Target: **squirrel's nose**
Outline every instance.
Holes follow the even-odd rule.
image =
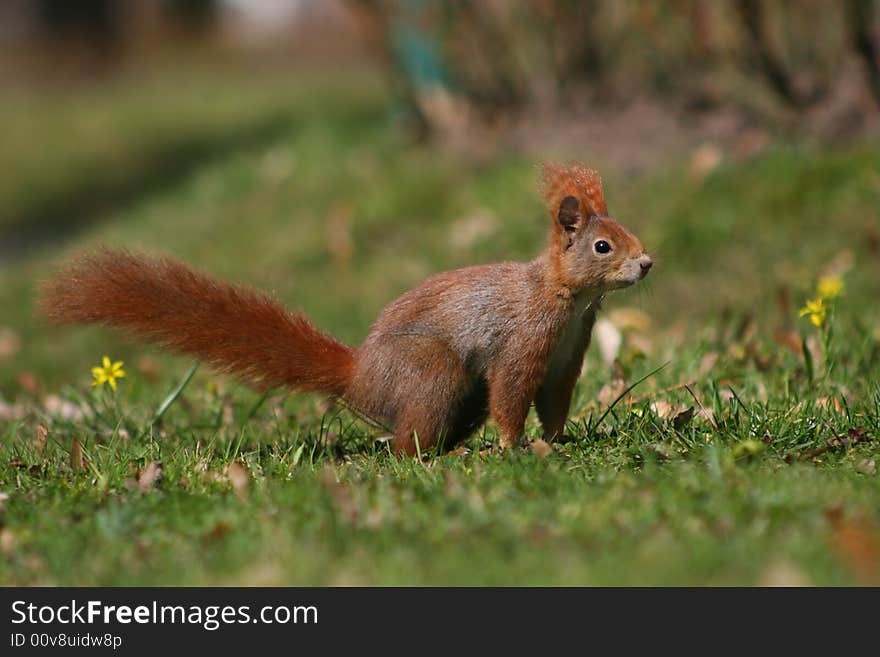
[[[651,268],[653,264],[653,262],[649,255],[642,255],[639,261],[640,269],[641,267],[642,276],[645,276]]]

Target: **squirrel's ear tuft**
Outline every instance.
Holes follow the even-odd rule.
[[[562,204],[569,197],[573,197],[578,203],[581,216],[607,215],[607,208],[604,197],[601,179],[597,171],[582,164],[565,165],[554,163],[543,163],[540,167],[541,184],[540,189],[549,210],[557,220],[561,222]]]

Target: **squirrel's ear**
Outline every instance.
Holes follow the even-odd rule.
[[[574,232],[581,223],[582,218],[579,201],[575,196],[569,195],[563,198],[559,205],[557,213],[557,220],[563,229],[568,233]]]
[[[581,228],[592,216],[584,217],[580,201],[574,195],[567,195],[560,201],[556,216],[559,227],[562,229],[559,234],[565,250],[570,248],[575,241]]]

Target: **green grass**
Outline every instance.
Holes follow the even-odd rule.
[[[62,259],[100,242],[173,254],[217,275],[266,288],[347,342],[357,343],[384,304],[434,271],[473,263],[530,257],[542,247],[545,227],[529,158],[504,151],[478,163],[439,149],[412,146],[388,127],[381,87],[372,80],[323,81],[240,75],[173,80],[72,93],[68,105],[21,97],[2,110],[27,136],[0,151],[0,162],[33,162],[9,168],[0,192],[3,222],[11,231],[37,216],[49,238],[0,267],[0,327],[15,332],[21,347],[0,358],[0,399],[23,410],[21,418],[0,421],[0,584],[753,584],[757,583],[872,584],[880,574],[880,481],[870,463],[880,457],[880,257],[880,161],[876,143],[828,149],[780,145],[747,162],[726,162],[698,184],[680,161],[637,179],[607,169],[606,192],[612,211],[656,253],[657,265],[643,285],[609,298],[607,316],[621,324],[638,309],[614,367],[604,366],[594,345],[578,385],[566,441],[542,459],[530,452],[498,456],[492,422],[457,453],[394,460],[369,426],[313,397],[273,395],[265,399],[201,368],[158,423],[152,415],[192,366],[98,329],[52,330],[33,314],[34,286]],[[796,315],[827,267],[845,268],[846,292],[833,306],[830,337]],[[127,362],[118,395],[91,388],[89,370],[105,354]],[[171,179],[156,174],[181,142],[201,145]],[[612,379],[631,383],[665,363],[596,424],[613,397]],[[151,486],[137,480],[151,462],[162,463],[163,478]],[[780,343],[806,339],[813,362]],[[700,417],[672,419],[684,407],[706,408]],[[57,210],[77,198],[76,217]],[[541,431],[532,417],[526,432],[536,438]],[[38,164],[62,140],[63,152]],[[40,449],[39,424],[49,431]]]

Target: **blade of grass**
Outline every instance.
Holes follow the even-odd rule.
[[[254,404],[245,417],[243,423],[249,423],[257,413],[269,396],[269,393],[263,393],[260,397]]]
[[[418,434],[415,430],[413,433],[415,444],[416,452],[419,463],[423,464],[422,456]]]
[[[190,369],[181,381],[176,387],[162,402],[156,411],[148,424],[151,426],[160,420],[168,410],[179,397],[192,378],[198,368],[198,363],[195,363]]]
[[[804,358],[805,366],[808,382],[811,386],[814,378],[814,368],[812,355],[807,345],[806,337],[802,337],[802,350]]]
[[[620,401],[630,392],[643,382],[666,367],[671,362],[667,361],[642,377],[626,388],[618,395],[590,429],[591,434],[595,432],[602,422]]]

